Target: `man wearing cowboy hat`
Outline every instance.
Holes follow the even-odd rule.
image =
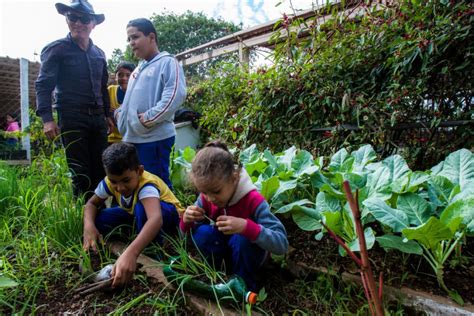
[[[77,196],[82,193],[90,192],[105,175],[101,161],[101,155],[107,144],[107,131],[114,125],[109,108],[109,98],[107,88],[108,76],[105,53],[90,40],[90,34],[95,26],[103,22],[105,18],[103,14],[95,14],[92,6],[87,0],[72,0],[70,5],[59,3],[55,5],[58,13],[65,16],[69,31],[67,37],[60,39],[49,44],[42,50],[41,57],[42,64],[36,84],[37,109],[36,113],[41,117],[44,124],[44,132],[51,141],[60,135],[62,143],[65,148],[68,165],[73,173],[74,194]],[[53,120],[52,108],[56,108],[58,115],[58,124]],[[54,104],[51,97],[54,90]]]

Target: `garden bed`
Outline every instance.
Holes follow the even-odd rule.
[[[189,293],[183,293],[171,285],[167,280],[158,261],[152,259],[144,255],[140,255],[137,261],[138,267],[133,280],[123,289],[109,290],[103,290],[84,295],[76,294],[75,290],[88,283],[84,279],[89,273],[84,274],[84,268],[79,265],[69,265],[63,268],[63,277],[56,278],[50,277],[44,290],[40,290],[35,300],[35,306],[25,310],[29,313],[52,314],[105,314],[118,312],[136,315],[141,314],[153,314],[157,312],[161,314],[200,315],[216,315],[221,314],[235,316],[240,315],[241,311],[230,306],[218,305],[207,299],[201,298]],[[92,269],[98,272],[104,265],[98,256],[92,254],[90,258]],[[111,242],[110,249],[116,254],[122,253],[125,248],[125,244],[118,242]],[[8,309],[4,310],[0,308],[0,312],[8,313]],[[251,313],[255,316],[261,315],[256,312]]]
[[[41,291],[36,300],[36,308],[34,312],[40,314],[75,314],[77,315],[82,314],[86,315],[91,314],[105,314],[118,311],[122,304],[127,303],[131,305],[124,310],[128,313],[133,314],[153,314],[157,308],[151,304],[150,299],[155,293],[155,295],[163,291],[163,285],[157,281],[139,273],[139,277],[133,280],[125,289],[109,292],[97,292],[89,294],[85,296],[74,295],[70,286],[71,279],[70,276],[54,280],[48,287],[48,291]],[[185,305],[178,307],[182,312],[192,314],[190,310]],[[164,295],[169,296],[174,293],[171,291],[165,291]],[[177,307],[170,306],[170,311]],[[134,305],[129,303],[134,301]]]
[[[269,152],[259,153],[254,146],[243,152],[241,159],[250,174],[258,179],[256,185],[262,190],[274,211],[286,227],[291,248],[287,256],[276,257],[262,270],[260,284],[265,288],[259,294],[260,301],[252,308],[258,312],[284,314],[305,313],[324,314],[369,313],[368,306],[361,286],[352,282],[358,274],[358,267],[349,258],[340,256],[337,244],[326,234],[321,234],[321,221],[338,231],[348,244],[356,241],[353,222],[345,210],[347,202],[340,188],[342,178],[349,178],[358,190],[367,215],[365,225],[371,245],[369,252],[375,274],[383,272],[386,289],[407,287],[431,296],[441,296],[448,304],[449,298],[439,287],[431,268],[420,254],[447,242],[453,245],[441,263],[447,288],[456,290],[465,302],[464,310],[469,310],[474,294],[474,243],[472,239],[472,187],[474,160],[471,152],[465,149],[452,153],[440,164],[428,171],[411,171],[400,156],[391,156],[378,163],[371,146],[364,146],[352,153],[341,150],[328,161],[321,157],[315,160],[309,153],[291,148],[284,152],[273,155]],[[67,174],[64,158],[33,165],[40,166],[40,172],[34,168],[25,169],[21,174],[23,181],[17,181],[21,170],[5,166],[2,175],[2,197],[5,244],[12,245],[6,248],[6,278],[14,283],[11,290],[0,291],[0,298],[5,304],[0,307],[0,314],[22,313],[105,313],[110,312],[147,313],[153,311],[176,314],[203,314],[211,304],[207,303],[191,308],[192,301],[187,293],[170,287],[159,268],[137,273],[133,282],[124,290],[108,293],[98,293],[78,297],[73,294],[75,288],[84,285],[84,275],[80,273],[77,263],[83,254],[82,249],[70,249],[70,245],[80,245],[83,202],[73,200],[71,191],[64,191],[70,181],[66,175],[58,180],[57,174]],[[189,249],[178,239],[171,250],[165,249],[167,261],[178,253],[189,259]],[[387,309],[394,314],[413,314],[396,299],[385,299]],[[413,214],[413,209],[405,208],[415,199],[423,207],[419,221],[409,220],[400,214]],[[399,240],[394,251],[381,237]],[[106,250],[106,262],[94,266],[95,270],[114,260]],[[403,227],[386,220],[384,215],[396,217]],[[57,249],[42,240],[46,237],[62,247]],[[226,314],[246,312],[245,307],[239,306]],[[183,195],[183,201],[194,200],[194,194]],[[404,238],[410,239],[412,248],[406,250]],[[441,238],[431,234],[445,230]],[[435,237],[433,246],[424,239]],[[314,238],[317,233],[322,237],[319,241]],[[15,243],[23,238],[29,242]],[[212,314],[221,314],[220,309]],[[37,234],[32,233],[39,227]]]
[[[210,314],[217,315],[241,315],[245,310],[222,304],[220,308],[210,300],[200,298],[189,293],[183,293],[170,286],[157,262],[142,254],[138,260],[139,268],[132,282],[125,288],[120,290],[91,293],[83,296],[74,294],[74,290],[86,284],[79,265],[72,264],[65,266],[62,270],[61,277],[52,276],[47,278],[47,284],[42,284],[33,306],[24,310],[28,313],[51,314],[104,314],[120,311],[129,314],[152,314],[157,311],[161,314],[196,315]],[[255,306],[252,311],[252,315],[267,314],[281,314],[287,312],[291,314],[296,311],[315,312],[320,315],[332,310],[329,302],[313,298],[308,293],[319,286],[318,282],[308,281],[296,278],[289,273],[287,269],[282,268],[271,261],[262,272],[260,282],[264,285],[268,295],[266,299]],[[364,302],[361,295],[348,303],[348,310],[357,311]],[[320,280],[333,292],[346,291],[344,284],[337,285]],[[101,264],[97,257],[92,256],[92,267],[96,271],[106,264]],[[113,243],[111,247],[112,252],[117,253],[123,251],[123,244]],[[9,314],[8,308],[2,307],[0,312]],[[357,290],[350,291],[357,296]]]
[[[61,277],[51,277],[38,294],[33,307],[25,309],[27,313],[48,314],[52,315],[67,314],[83,315],[96,314],[107,314],[113,312],[119,312],[136,315],[147,314],[145,315],[153,314],[156,310],[167,311],[172,314],[177,313],[192,315],[197,314],[188,306],[182,303],[179,297],[173,302],[171,298],[175,295],[175,291],[169,288],[165,288],[159,280],[153,277],[148,276],[142,272],[137,272],[133,280],[128,284],[126,288],[114,290],[100,291],[95,292],[85,295],[75,294],[74,290],[86,284],[81,267],[77,265],[72,264],[65,266]],[[99,270],[102,266],[98,256],[91,256],[92,261],[91,263],[93,270]],[[0,308],[0,311],[4,312],[8,314],[8,309],[4,310]]]
[[[312,272],[323,271],[339,275],[351,275],[359,279],[359,270],[355,263],[348,257],[341,257],[338,253],[338,244],[326,235],[320,242],[314,239],[315,232],[307,232],[298,228],[291,219],[284,220],[290,244],[293,246],[288,257],[288,268],[295,274],[300,277]],[[459,306],[449,298],[447,294],[440,289],[430,267],[426,263],[421,256],[409,255],[393,251],[387,252],[376,245],[368,251],[375,277],[383,272],[384,285],[396,288],[406,287],[422,293],[444,298],[444,300],[454,306]],[[473,240],[468,240],[468,244],[462,247],[463,256],[466,260],[462,265],[454,268],[447,266],[445,270],[445,281],[448,288],[456,290],[465,301],[467,308],[473,309],[474,289],[474,246]]]
[[[352,299],[347,302],[346,310],[358,311],[365,302],[360,285],[350,285],[358,276],[356,267],[350,259],[337,255],[337,244],[327,237],[320,241],[314,240],[314,233],[302,231],[290,220],[283,219],[292,247],[285,266],[273,261],[266,265],[260,276],[260,283],[264,286],[268,297],[257,305],[257,310],[278,314],[291,313],[297,310],[322,314],[328,311],[328,306],[333,298],[328,294],[327,302],[312,295],[311,291],[327,287],[328,293],[343,293]],[[157,310],[157,302],[160,298],[163,304],[168,304],[170,313],[193,315],[202,313],[210,307],[209,301],[199,304],[199,298],[187,295],[187,301],[178,298],[173,305],[169,302],[174,295],[182,296],[169,286],[156,262],[144,256],[140,256],[141,269],[127,288],[111,292],[98,292],[83,296],[75,295],[72,290],[83,284],[80,270],[77,265],[65,266],[63,277],[50,277],[46,290],[42,290],[37,297],[34,309],[28,310],[31,312],[57,314],[63,313],[86,314],[93,313],[105,314],[125,307],[127,313],[138,314],[151,314]],[[395,287],[407,286],[415,290],[443,296],[447,300],[446,295],[437,286],[435,277],[429,275],[430,271],[420,263],[417,271],[413,270],[419,263],[412,259],[408,260],[408,265],[401,264],[395,253],[384,253],[383,249],[374,248],[368,252],[376,272],[384,270],[384,285]],[[446,278],[448,286],[457,290],[466,302],[473,297],[473,279],[469,269],[462,269],[458,272],[451,269],[446,269]],[[472,257],[472,243],[465,248],[464,256]],[[102,264],[93,256],[93,269],[98,270]],[[328,277],[318,276],[318,271],[324,272],[324,268],[331,272]],[[392,307],[398,303],[391,301]],[[353,280],[346,275],[354,276]],[[407,277],[402,276],[409,273]]]

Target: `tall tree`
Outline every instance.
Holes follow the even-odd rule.
[[[109,72],[114,73],[118,64],[123,61],[129,61],[135,63],[137,66],[138,60],[133,54],[129,47],[127,47],[124,53],[120,48],[116,48],[113,50],[111,58],[110,59],[109,58],[107,63]]]
[[[241,30],[242,27],[220,19],[209,18],[202,12],[198,13],[187,11],[180,15],[170,12],[165,12],[162,14],[154,14],[151,19],[157,30],[158,36],[158,41],[160,48],[173,54],[176,54],[186,50]]]

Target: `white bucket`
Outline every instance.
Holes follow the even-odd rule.
[[[192,122],[188,121],[188,122],[175,123],[176,134],[175,143],[175,149],[183,149],[188,146],[192,148],[196,149],[199,144],[200,139],[199,138],[199,129],[195,129],[192,125]]]

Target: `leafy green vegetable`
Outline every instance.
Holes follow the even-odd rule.
[[[401,210],[407,215],[410,225],[418,226],[426,222],[432,214],[429,205],[427,201],[418,195],[413,193],[408,193],[399,196],[397,203],[397,209]]]
[[[383,224],[388,226],[395,232],[400,232],[409,226],[409,222],[408,217],[404,212],[397,209],[394,209],[387,205],[387,203],[380,199],[376,198],[371,198],[364,201],[363,203],[368,209],[369,213],[373,215],[377,220]]]
[[[474,154],[466,149],[461,149],[448,155],[443,164],[441,168],[434,173],[439,175],[444,176],[449,179],[452,183],[459,184],[462,188],[466,188],[467,183],[474,180]]]
[[[444,240],[449,240],[453,238],[454,234],[449,228],[449,227],[438,219],[434,217],[430,217],[427,222],[417,227],[411,228],[405,228],[402,232],[408,240],[415,240],[428,249],[436,249],[438,243]]]
[[[410,240],[404,241],[404,238],[399,236],[387,234],[382,236],[376,237],[376,241],[380,244],[379,245],[385,249],[395,249],[404,253],[421,255],[423,254],[423,250],[417,242]]]

